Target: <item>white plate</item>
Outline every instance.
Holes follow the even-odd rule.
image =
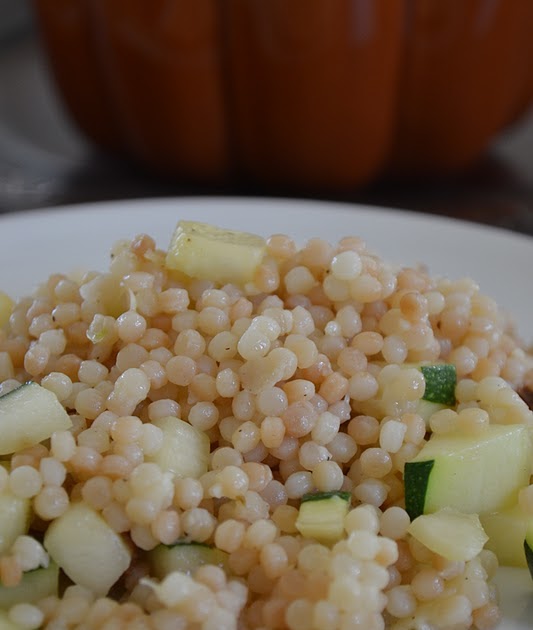
[[[16,297],[26,294],[51,273],[83,269],[106,269],[109,249],[115,240],[145,232],[155,236],[160,247],[166,248],[177,221],[182,218],[204,221],[225,227],[252,231],[265,235],[280,232],[289,233],[301,241],[316,235],[333,241],[345,235],[361,235],[372,249],[390,261],[410,265],[422,262],[428,264],[432,273],[457,278],[469,276],[477,280],[483,291],[493,296],[513,314],[521,335],[533,342],[533,293],[522,286],[533,263],[533,239],[508,232],[466,223],[412,213],[351,205],[307,201],[197,198],[173,200],[148,200],[91,204],[0,217],[0,288]],[[498,582],[501,590],[504,619],[500,630],[525,630],[532,627],[533,605],[533,584],[525,571],[507,569],[499,571]]]

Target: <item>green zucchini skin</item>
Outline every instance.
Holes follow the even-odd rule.
[[[434,466],[435,460],[430,460],[419,462],[413,462],[404,468],[404,482],[406,490],[405,498],[406,510],[412,520],[423,514],[424,510],[426,495],[431,472]],[[408,493],[408,488],[413,490]]]
[[[432,402],[442,404],[448,406],[452,406],[456,404],[455,392],[455,388],[457,384],[457,375],[455,366],[451,364],[436,364],[434,365],[421,366],[420,369],[425,378],[426,386],[423,399]]]
[[[343,491],[333,491],[329,492],[319,492],[309,493],[302,496],[301,502],[318,501],[327,500],[333,497],[338,497],[345,501],[349,502],[351,498],[351,493]]]

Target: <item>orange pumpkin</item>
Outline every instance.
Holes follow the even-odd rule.
[[[99,145],[129,155],[154,168],[182,179],[216,182],[239,178],[308,189],[348,190],[386,171],[420,175],[458,170],[476,159],[496,133],[519,117],[533,100],[533,1],[522,0],[35,0],[35,7],[54,74],[69,111],[82,130]]]

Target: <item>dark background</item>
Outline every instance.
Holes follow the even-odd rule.
[[[98,153],[85,142],[71,125],[57,98],[50,79],[39,40],[30,20],[19,24],[0,40],[0,213],[64,204],[125,198],[190,195],[209,195],[290,196],[289,191],[260,188],[245,185],[217,188],[182,185],[144,173],[133,165],[120,163]],[[501,136],[482,159],[463,175],[447,179],[404,182],[380,181],[361,190],[341,196],[319,197],[428,212],[494,225],[533,235],[533,114]]]

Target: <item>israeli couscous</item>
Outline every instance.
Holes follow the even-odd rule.
[[[533,520],[531,412],[518,392],[533,386],[533,359],[517,339],[504,312],[469,279],[434,278],[423,268],[395,268],[368,250],[362,239],[348,236],[335,245],[313,238],[300,249],[289,236],[275,235],[266,240],[183,221],[165,252],[147,234],[115,244],[107,272],[52,276],[30,297],[15,302],[0,294],[0,623],[1,629],[190,630],[371,630],[490,629],[501,620],[493,579],[499,561],[526,567],[528,529]]]

